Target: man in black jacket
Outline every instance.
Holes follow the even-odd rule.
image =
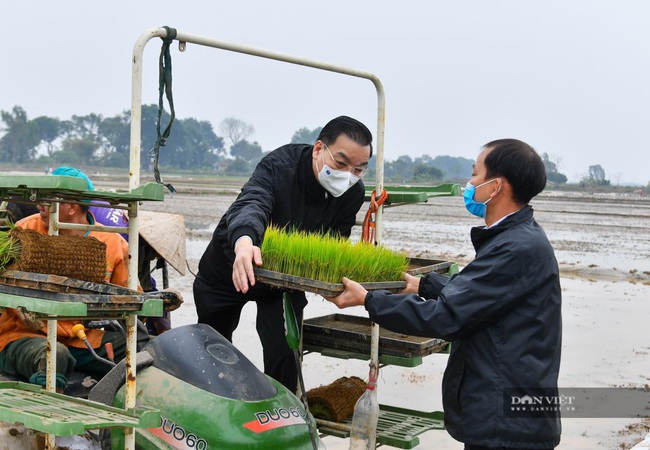
[[[442,384],[446,427],[451,436],[464,443],[466,450],[552,449],[560,442],[560,413],[552,410],[543,412],[523,412],[516,409],[524,395],[544,394],[547,398],[556,396],[561,347],[561,294],[558,265],[552,248],[543,230],[534,220],[530,200],[544,189],[546,182],[544,164],[531,146],[514,139],[503,139],[486,144],[477,159],[472,176],[465,189],[464,200],[468,211],[484,219],[487,225],[471,229],[471,238],[476,251],[476,258],[452,278],[433,273],[420,278],[405,275],[406,289],[398,294],[382,291],[368,292],[358,284],[344,277],[345,292],[331,300],[341,308],[364,304],[371,319],[383,327],[400,333],[451,340],[451,351]]]
[[[271,224],[310,232],[331,233],[349,238],[358,212],[364,202],[365,188],[360,180],[367,172],[368,162],[372,155],[372,133],[360,122],[345,115],[332,120],[323,128],[314,145],[291,144],[280,147],[263,158],[235,201],[221,219],[199,264],[199,272],[194,282],[194,296],[199,322],[208,324],[232,342],[232,333],[238,325],[242,307],[250,299],[257,302],[257,331],[263,347],[264,372],[295,392],[297,385],[297,374],[293,352],[286,343],[281,291],[255,282],[253,265],[262,266],[260,247],[266,228]],[[302,311],[307,302],[303,292],[290,294],[297,321],[302,321]]]

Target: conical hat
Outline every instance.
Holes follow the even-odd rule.
[[[139,211],[138,215],[139,219],[139,235],[161,256],[177,271],[183,276],[186,272],[186,237],[184,219],[183,215],[146,211]]]

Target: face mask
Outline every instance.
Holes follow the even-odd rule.
[[[483,203],[477,202],[474,200],[474,196],[476,189],[482,186],[497,180],[496,178],[476,186],[472,185],[469,181],[466,185],[464,193],[464,200],[466,208],[470,213],[478,217],[485,218],[486,215],[487,203],[492,199],[490,198]]]
[[[358,182],[360,178],[347,171],[341,171],[335,170],[324,164],[322,169],[318,172],[318,179],[321,185],[334,197],[339,197],[345,193],[349,188]]]

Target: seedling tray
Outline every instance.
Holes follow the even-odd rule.
[[[272,286],[289,290],[296,290],[316,293],[328,297],[334,297],[342,293],[344,288],[342,283],[328,283],[308,278],[305,278],[267,270],[254,268],[256,280]],[[394,282],[384,282],[360,283],[368,290],[391,290],[396,291],[405,287],[406,285],[404,281],[396,281]]]
[[[324,316],[303,320],[303,344],[306,349],[311,347],[333,349],[346,352],[369,354],[371,342],[371,320],[364,317],[336,314]],[[412,336],[394,332],[380,327],[379,348],[379,356],[386,355],[408,358],[420,357],[445,351],[448,342],[440,339]]]
[[[329,283],[307,278],[267,270],[260,268],[254,268],[256,280],[269,285],[287,290],[293,290],[310,292],[329,297],[334,297],[343,292],[344,288],[342,283]],[[415,275],[432,272],[441,273],[447,273],[453,265],[451,262],[414,258],[409,259],[410,267],[408,273]],[[367,290],[387,290],[396,292],[406,287],[405,281],[389,281],[387,282],[372,282],[360,283]]]
[[[81,315],[85,316],[106,317],[136,312],[143,315],[158,316],[162,315],[163,306],[174,306],[180,303],[178,297],[172,292],[166,292],[145,293],[110,284],[102,284],[83,281],[60,276],[11,270],[7,270],[0,273],[0,297],[7,307],[23,307],[31,311],[39,311],[45,314],[59,314],[69,316]],[[45,306],[49,306],[46,310],[42,310]]]

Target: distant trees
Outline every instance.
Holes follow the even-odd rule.
[[[463,180],[471,178],[474,162],[473,160],[467,158],[444,155],[439,155],[432,159],[431,164],[440,169],[443,173],[443,178],[450,180]]]
[[[224,174],[229,175],[240,175],[238,176],[247,175],[251,175],[251,169],[248,163],[242,159],[235,159],[229,163],[224,170]]]
[[[251,143],[244,139],[231,146],[230,153],[235,159],[234,161],[229,164],[229,170],[225,173],[240,174],[250,174],[263,155],[263,151],[260,145],[256,141]]]
[[[193,118],[189,118],[179,122],[178,129],[174,130],[173,140],[170,138],[169,150],[170,154],[165,157],[166,165],[170,160],[175,162],[174,166],[182,169],[205,168],[213,168],[219,160],[221,155],[225,153],[223,138],[217,136],[214,132],[211,123],[207,121],[200,121]]]
[[[252,143],[246,139],[256,131],[254,127],[240,119],[232,117],[226,117],[220,124],[220,131],[231,141],[230,155],[235,159],[229,162],[223,172],[230,175],[247,175],[252,173],[255,165],[262,157],[263,153],[263,149],[256,141]]]
[[[263,151],[260,145],[256,142],[250,143],[245,139],[238,142],[232,146],[230,152],[231,156],[241,159],[247,162],[257,162],[262,158]]]
[[[252,135],[255,130],[253,126],[237,118],[231,117],[226,117],[220,124],[220,131],[231,141],[231,145],[234,145]]]
[[[323,127],[318,127],[310,131],[307,127],[302,127],[296,131],[293,135],[291,139],[291,143],[297,143],[314,144],[318,137]]]
[[[430,182],[438,180],[442,180],[443,176],[443,172],[435,167],[429,166],[422,164],[415,164],[413,171],[413,177],[416,181],[421,182]]]
[[[130,159],[130,111],[125,111],[107,118],[99,114],[74,115],[68,120],[45,116],[29,119],[27,112],[21,106],[14,106],[11,111],[0,111],[0,163],[60,165],[128,167]],[[194,118],[175,119],[169,139],[160,148],[159,166],[184,170],[201,170],[243,176],[249,175],[266,152],[258,142],[248,140],[255,131],[254,126],[234,117],[227,117],[219,123],[221,136],[216,134],[211,123]],[[387,183],[433,183],[445,181],[463,182],[470,178],[474,160],[446,155],[433,157],[424,154],[414,158],[405,154],[384,163],[384,175]],[[152,159],[149,153],[157,140],[158,105],[142,105],[141,124],[141,165],[144,170],[151,170]],[[559,172],[560,160],[543,153],[542,158],[549,183],[566,184],[567,177]],[[580,182],[586,186],[606,186],[611,185],[601,165],[593,165]],[[293,133],[291,143],[314,144],[323,127],[311,129],[302,126]],[[169,114],[163,110],[161,117],[161,133],[169,121]],[[375,175],[374,165],[371,160],[369,178]],[[224,144],[227,140],[231,144],[228,150]]]
[[[469,179],[471,177],[473,162],[472,160],[460,157],[454,157],[445,155],[441,155],[431,159],[429,164],[435,166],[443,172],[443,177],[447,179],[454,180]]]
[[[473,161],[464,157],[438,156],[432,158],[428,155],[423,155],[414,159],[406,155],[398,157],[395,161],[385,163],[384,167],[385,175],[388,180],[393,182],[404,183],[410,180],[423,183],[435,182],[445,180],[450,180],[454,181],[468,179],[471,177]]]
[[[48,155],[51,156],[54,150],[53,143],[62,133],[66,126],[66,124],[58,119],[45,116],[41,116],[34,119],[34,121],[38,127],[41,141],[45,143]]]
[[[102,140],[101,153],[98,158],[102,165],[110,167],[127,167],[130,159],[130,113],[126,111],[118,115],[104,119],[100,125],[99,132]],[[147,108],[148,107],[143,107],[143,111]],[[148,165],[143,166],[148,168]]]
[[[610,186],[610,180],[606,179],[605,170],[598,164],[596,165],[589,166],[589,171],[587,176],[583,178],[582,183],[593,186]]]
[[[29,120],[25,111],[16,105],[11,112],[0,111],[0,162],[25,163],[43,161],[47,164],[90,165],[101,165],[109,167],[128,167],[130,156],[130,111],[125,111],[111,118],[92,113],[82,116],[75,115],[67,121],[45,116]],[[223,139],[215,134],[210,122],[189,118],[174,121],[172,135],[161,149],[160,165],[183,169],[214,168],[225,151]],[[158,118],[158,107],[154,105],[142,105],[141,165],[145,169],[150,168],[151,162],[149,151],[157,140],[156,125]],[[169,115],[164,111],[161,118],[162,128],[168,123]],[[45,149],[45,155],[37,156],[39,146]]]
[[[556,157],[555,161],[551,161],[547,153],[542,153],[542,159],[545,169],[548,182],[556,184],[565,184],[567,181],[567,177],[563,174],[558,171],[560,164],[560,158]]]
[[[0,140],[0,162],[8,162],[25,163],[34,159],[37,147],[41,141],[38,123],[28,120],[26,112],[20,106],[15,106],[11,112],[0,111],[0,117],[5,125],[2,129],[5,133]]]
[[[404,182],[412,177],[414,164],[412,158],[406,154],[398,157],[395,161],[389,162],[385,162],[384,169],[385,176],[389,179],[399,182]]]

